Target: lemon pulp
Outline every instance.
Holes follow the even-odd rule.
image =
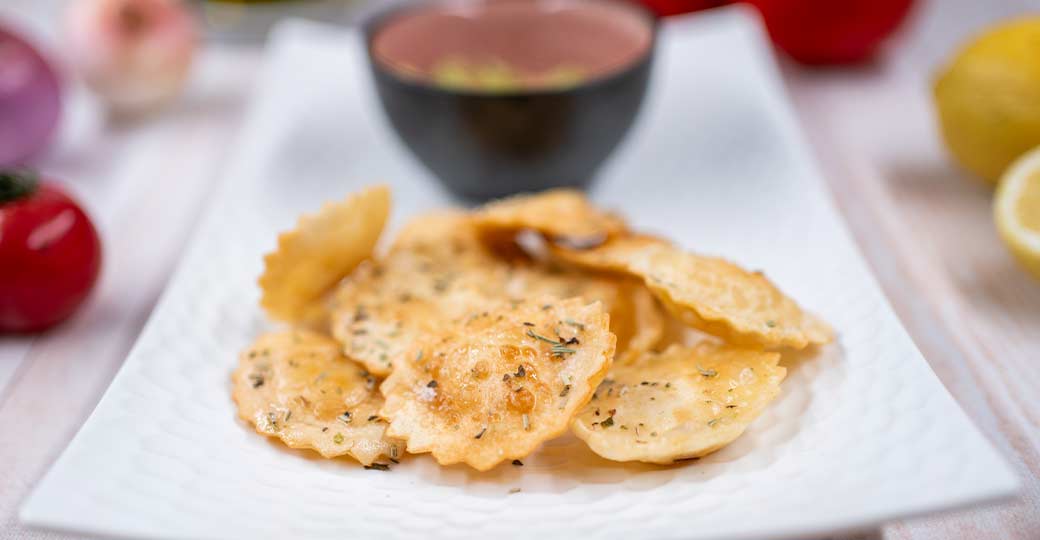
[[[1034,171],[1025,181],[1025,185],[1023,189],[1019,194],[1018,199],[1014,207],[1017,221],[1027,229],[1037,234],[1040,234],[1040,171]]]
[[[1010,167],[1001,180],[994,204],[994,215],[998,230],[1002,238],[1014,256],[1022,263],[1024,267],[1040,278],[1040,146],[1028,153]]]

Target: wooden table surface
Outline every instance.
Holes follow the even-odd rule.
[[[1040,286],[1016,266],[997,237],[990,215],[990,191],[951,164],[939,140],[929,95],[931,75],[960,40],[988,24],[1016,14],[1040,11],[1036,0],[935,0],[920,4],[910,21],[876,64],[852,69],[808,70],[783,61],[783,71],[793,101],[837,201],[896,311],[944,384],[1024,480],[1020,496],[1010,503],[891,523],[873,535],[891,539],[1040,539]],[[43,171],[69,183],[97,220],[107,249],[101,283],[89,304],[69,323],[36,338],[0,337],[0,524],[0,539],[56,539],[70,536],[24,528],[16,522],[17,507],[86,419],[116,372],[166,284],[235,137],[261,56],[256,48],[211,45],[204,51],[184,99],[148,122],[114,124],[105,120],[83,90],[73,88],[61,137],[44,162]],[[46,43],[58,44],[56,14],[64,0],[8,0],[0,6],[0,17],[20,22]]]

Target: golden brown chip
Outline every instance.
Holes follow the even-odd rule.
[[[536,194],[518,195],[490,203],[474,213],[474,219],[480,229],[491,234],[503,231],[533,230],[555,240],[582,245],[595,245],[626,230],[626,224],[620,217],[596,207],[579,191],[571,189],[553,189]]]
[[[628,273],[642,278],[650,289],[670,312],[687,325],[737,344],[771,347],[781,346],[803,348],[811,344],[824,344],[832,339],[833,332],[822,320],[803,310],[791,299],[783,294],[761,272],[750,272],[724,259],[700,256],[685,252],[662,240],[646,236],[630,236],[613,240],[599,247],[586,250],[572,250],[557,246],[552,248],[554,256],[573,264],[595,269]]]
[[[427,215],[416,219],[402,230],[384,259],[362,265],[335,293],[332,321],[332,332],[344,345],[346,354],[364,364],[372,372],[378,375],[387,375],[412,343],[424,335],[438,333],[445,324],[471,311],[474,307],[498,300],[521,300],[528,297],[551,296],[562,298],[582,297],[589,301],[601,301],[606,309],[613,314],[623,295],[619,280],[590,275],[527,260],[504,260],[489,251],[480,241],[476,230],[466,214],[453,212]]]
[[[368,466],[380,456],[396,458],[402,444],[385,436],[386,423],[378,414],[384,400],[376,388],[377,381],[361,366],[341,355],[339,343],[325,336],[305,330],[294,330],[262,335],[254,344],[241,353],[238,366],[232,375],[232,397],[237,404],[239,417],[253,424],[258,433],[281,439],[288,447],[313,449],[327,458],[348,454]]]
[[[305,215],[300,218],[295,229],[283,233],[279,236],[277,249],[264,257],[265,269],[259,280],[262,294],[260,304],[272,318],[288,322],[311,320],[319,316],[321,309],[314,306],[326,292],[364,260],[371,256],[385,223],[390,208],[390,190],[383,185],[363,190],[338,203],[327,203],[316,215]]]
[[[486,297],[473,290],[446,286],[442,289],[437,277],[427,280],[423,274],[410,274],[398,257],[384,262],[364,266],[357,271],[357,280],[343,285],[337,293],[332,326],[334,335],[342,343],[346,354],[362,363],[373,373],[381,376],[389,374],[414,342],[426,335],[438,332],[452,320],[469,312],[472,307],[484,304]]]
[[[637,283],[629,286],[629,309],[626,313],[621,310],[611,310],[611,330],[622,327],[621,323],[615,324],[615,317],[628,319],[631,326],[627,334],[618,334],[619,330],[614,330],[618,337],[618,351],[615,358],[615,364],[629,364],[635,361],[645,353],[655,349],[665,338],[666,323],[668,316],[662,309],[656,300],[642,283]]]
[[[381,413],[391,421],[387,434],[407,440],[407,450],[414,453],[429,452],[441,464],[465,463],[479,470],[488,470],[504,460],[519,459],[531,453],[544,441],[563,433],[575,411],[584,405],[611,365],[616,339],[608,330],[609,318],[599,303],[585,304],[581,299],[559,300],[545,298],[529,301],[486,306],[458,320],[439,335],[429,336],[412,346],[409,360],[399,363],[380,388],[387,399]]]
[[[527,297],[551,296],[563,299],[581,297],[588,302],[600,301],[613,319],[615,311],[630,310],[632,283],[625,280],[597,274],[592,274],[542,263],[532,263],[523,265],[514,265],[508,276],[502,296],[506,299],[515,300]]]
[[[634,364],[615,367],[610,378],[603,381],[591,401],[572,421],[572,431],[600,456],[617,461],[639,461],[664,464],[708,454],[725,446],[740,436],[778,394],[786,369],[778,366],[779,354],[706,342],[693,347],[675,345],[663,352],[647,354]]]
[[[644,278],[633,269],[633,262],[643,254],[655,249],[663,250],[670,247],[670,243],[665,239],[645,234],[633,233],[617,237],[604,244],[592,248],[582,249],[572,248],[553,243],[548,244],[549,251],[553,259],[588,270],[627,275],[634,275],[638,278]]]
[[[332,333],[344,346],[346,354],[364,364],[373,374],[386,375],[412,342],[426,334],[437,332],[442,325],[467,312],[471,306],[483,303],[485,298],[501,295],[511,270],[507,263],[494,257],[477,238],[477,233],[464,214],[449,212],[421,216],[407,225],[395,240],[385,259],[364,264],[335,292],[332,310]]]
[[[412,218],[402,227],[393,240],[390,251],[407,249],[430,250],[446,249],[450,251],[469,250],[469,246],[475,246],[480,244],[476,229],[473,225],[469,214],[463,211],[453,210],[439,210],[418,215]]]

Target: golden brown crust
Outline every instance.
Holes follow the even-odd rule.
[[[522,302],[493,305],[465,316],[439,336],[431,336],[415,344],[411,360],[398,365],[380,387],[387,400],[381,412],[390,420],[389,434],[406,440],[409,453],[429,452],[441,464],[465,463],[479,470],[488,470],[504,460],[519,459],[531,453],[543,442],[564,432],[574,412],[584,405],[611,365],[616,339],[608,330],[609,318],[598,303],[586,304],[578,299],[564,300],[544,298]]]
[[[240,354],[238,366],[232,375],[232,396],[238,407],[238,416],[254,425],[258,433],[279,439],[289,447],[311,449],[328,458],[349,454],[363,464],[369,465],[380,456],[395,457],[404,445],[385,436],[386,423],[378,414],[384,400],[376,389],[377,381],[359,365],[340,354],[340,344],[327,337],[307,330],[292,330],[262,335],[247,349]]]

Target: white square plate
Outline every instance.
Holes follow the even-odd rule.
[[[422,209],[453,204],[450,198],[402,148],[385,123],[371,87],[359,36],[354,33],[299,22],[282,27],[274,36],[261,86],[224,180],[181,265],[135,348],[94,413],[24,506],[20,517],[29,524],[101,534],[163,538],[618,538],[757,538],[815,535],[870,526],[884,520],[995,499],[1015,492],[1017,479],[946,392],[895,317],[854,246],[810,158],[785,98],[772,57],[755,17],[739,8],[674,20],[663,26],[657,65],[645,110],[627,143],[609,165],[592,194],[599,202],[623,210],[638,227],[662,233],[700,251],[728,256],[752,268],[764,268],[786,291],[836,325],[841,339],[813,357],[785,359],[791,369],[780,399],[737,443],[697,463],[673,468],[613,464],[597,458],[570,436],[548,443],[522,467],[502,466],[484,475],[460,466],[441,468],[425,455],[406,460],[389,472],[367,471],[348,460],[327,461],[268,442],[236,419],[229,393],[229,376],[238,351],[267,325],[256,305],[261,256],[297,215],[372,182],[388,181],[395,186],[394,226]]]

